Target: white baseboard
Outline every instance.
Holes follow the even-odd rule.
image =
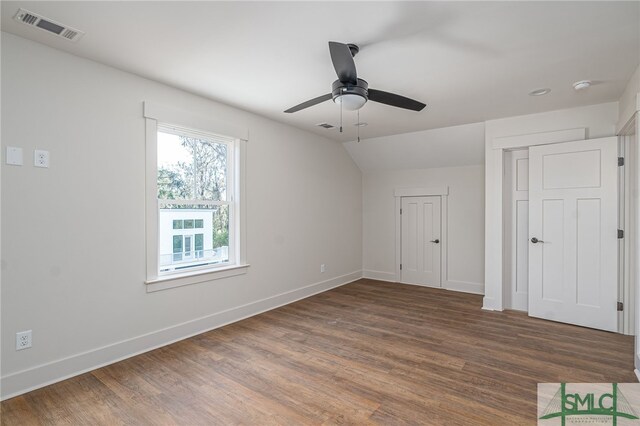
[[[396,279],[395,273],[384,272],[380,271],[368,270],[363,270],[363,278],[375,279],[376,280],[391,282],[397,282]]]
[[[634,369],[634,372],[639,382],[640,382],[640,371],[638,369]]]
[[[481,283],[458,281],[450,280],[443,282],[443,288],[446,288],[447,290],[484,295],[484,285]]]
[[[500,311],[504,310],[502,308],[495,305],[496,300],[492,297],[488,297],[486,295],[483,299],[483,304],[482,308],[483,310],[494,311]]]
[[[0,400],[4,400],[78,375],[169,344],[188,338],[296,301],[355,281],[362,277],[362,270],[354,272],[283,293],[166,328],[57,360],[6,375],[0,379],[1,385]]]
[[[470,282],[449,280],[450,281],[443,281],[442,287],[432,287],[435,288],[441,288],[453,291],[484,295],[484,285],[481,283]],[[396,283],[397,282],[395,273],[370,270],[363,270],[363,278],[367,278],[377,280]],[[403,283],[403,284],[416,285],[420,284]],[[424,286],[428,288],[433,286]]]

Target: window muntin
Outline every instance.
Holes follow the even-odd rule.
[[[234,185],[233,140],[177,128],[159,125],[157,136],[157,187],[159,219],[158,224],[158,276],[198,269],[212,269],[235,264],[234,229]],[[177,243],[178,234],[181,242]]]

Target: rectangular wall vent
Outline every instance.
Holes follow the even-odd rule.
[[[336,127],[332,125],[327,123],[320,123],[318,124],[317,125],[317,126],[322,127],[326,129],[330,129]]]
[[[84,32],[54,21],[48,18],[43,17],[35,13],[23,9],[19,9],[14,18],[18,22],[47,31],[48,32],[64,39],[76,42],[84,35]]]

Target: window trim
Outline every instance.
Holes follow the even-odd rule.
[[[144,105],[145,115],[146,161],[146,192],[145,196],[146,218],[146,289],[150,292],[224,278],[246,273],[249,266],[246,257],[246,203],[245,199],[246,153],[247,139],[233,137],[220,137],[224,139],[233,139],[229,144],[234,161],[233,176],[229,177],[234,189],[228,193],[235,198],[229,202],[230,229],[229,233],[235,244],[230,257],[234,259],[233,264],[227,263],[219,267],[205,267],[168,274],[159,275],[159,208],[157,194],[157,133],[159,128],[175,127],[188,133],[205,137],[218,134],[213,129],[216,123],[208,123],[206,129],[187,127],[190,123],[202,124],[206,119],[189,115],[183,111],[172,116],[169,109],[156,106],[152,109],[146,101]],[[151,116],[150,111],[163,113],[155,117]],[[185,124],[175,124],[180,119],[184,120]]]

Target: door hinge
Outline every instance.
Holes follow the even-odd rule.
[[[617,311],[623,311],[624,306],[623,303],[624,302],[617,302]]]
[[[400,212],[401,216],[402,215],[402,211],[403,212],[401,207]]]
[[[624,166],[625,160],[624,162],[624,157],[618,157],[618,166]]]
[[[624,237],[624,230],[618,229],[617,232],[617,238],[619,239],[623,239]]]
[[[402,270],[402,264],[400,264],[400,270]]]

